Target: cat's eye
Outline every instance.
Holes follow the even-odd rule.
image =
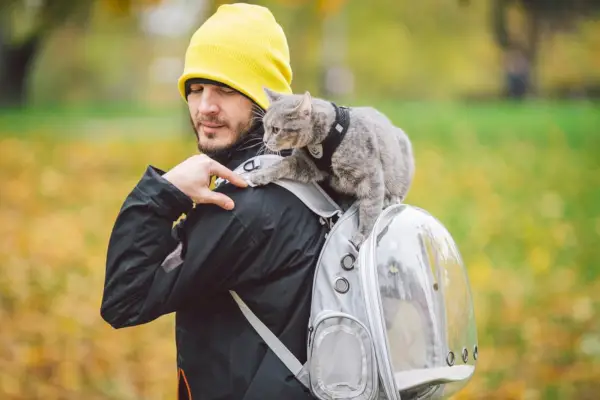
[[[280,132],[280,128],[278,127],[272,127],[271,129],[273,134],[275,134],[275,135],[279,133]]]

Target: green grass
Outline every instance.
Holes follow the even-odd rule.
[[[569,146],[586,146],[600,143],[600,103],[582,102],[467,103],[403,103],[391,101],[355,101],[350,105],[375,105],[415,139],[425,135],[430,139],[447,140],[449,146],[457,145],[455,141],[448,140],[450,131],[464,130],[466,134],[476,134],[482,144],[493,144],[501,142],[508,138],[527,139],[543,145],[554,130],[568,133],[566,138]],[[30,109],[12,111],[0,110],[0,135],[42,135],[46,133],[72,135],[85,135],[104,126],[120,131],[128,131],[132,135],[141,134],[135,130],[157,133],[187,130],[187,118],[184,104],[178,108],[151,108],[129,104],[103,104],[94,106],[84,105],[79,107]]]

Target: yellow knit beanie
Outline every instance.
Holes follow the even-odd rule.
[[[289,48],[285,34],[271,12],[266,7],[241,3],[223,5],[193,34],[186,53],[184,70],[178,82],[178,89],[187,102],[185,84],[188,79],[201,78],[216,81],[227,85],[246,95],[264,109],[268,108],[269,102],[263,88],[267,87],[277,92],[291,93],[292,70],[290,64]]]

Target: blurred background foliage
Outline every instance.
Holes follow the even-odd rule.
[[[294,89],[354,104],[370,104],[380,108],[412,137],[417,159],[417,174],[407,201],[430,211],[448,227],[461,249],[471,279],[480,341],[478,370],[459,399],[596,399],[600,390],[600,142],[600,35],[599,2],[591,0],[412,0],[276,0],[255,2],[270,7],[288,35],[294,72]],[[144,326],[115,332],[99,316],[107,238],[121,203],[149,163],[167,170],[196,151],[184,106],[175,86],[190,35],[222,2],[191,0],[1,0],[0,11],[0,275],[0,398],[9,400],[44,399],[175,399],[176,385],[173,315]]]
[[[288,34],[291,49],[295,86],[315,92],[357,97],[442,100],[493,98],[514,92],[553,98],[599,96],[600,82],[600,2],[592,0],[427,0],[416,2],[389,0],[274,0],[256,2],[270,7]],[[161,1],[157,0],[2,0],[0,44],[0,81],[3,89],[0,96],[4,104],[47,105],[131,101],[155,104],[176,103],[179,95],[172,84],[180,70],[188,36],[200,22],[223,2],[180,0]]]

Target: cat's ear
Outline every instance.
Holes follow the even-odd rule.
[[[263,88],[263,89],[268,98],[270,103],[272,103],[276,101],[282,97],[282,95],[274,91],[273,91],[266,87]]]
[[[310,116],[312,109],[312,98],[309,92],[307,91],[306,91],[298,105],[298,113],[303,116]]]

